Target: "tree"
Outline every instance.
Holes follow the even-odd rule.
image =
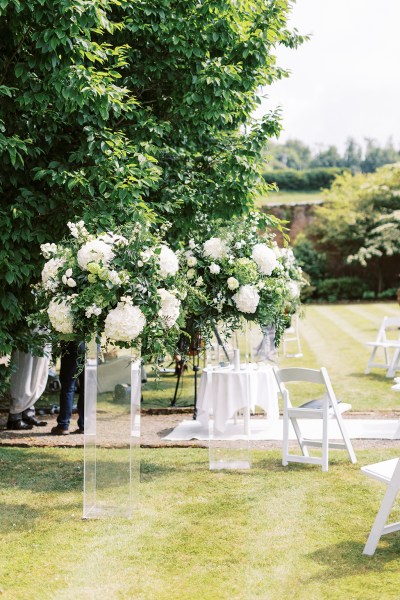
[[[300,170],[306,169],[309,165],[311,158],[311,151],[309,147],[299,140],[293,139],[289,139],[283,144],[270,144],[266,153],[272,157],[271,164],[274,168],[285,168]]]
[[[336,146],[330,145],[326,150],[322,150],[315,155],[310,164],[311,168],[324,167],[343,167],[343,160],[339,154]]]
[[[350,169],[354,173],[361,171],[362,151],[362,147],[352,138],[347,139],[346,147],[344,152],[343,161],[343,166]]]
[[[326,254],[328,264],[327,268],[331,275],[353,275],[354,271],[373,283],[378,293],[388,285],[393,285],[399,273],[398,264],[393,257],[400,253],[399,216],[400,206],[400,166],[396,164],[382,167],[372,174],[360,174],[353,175],[346,173],[335,180],[330,190],[324,191],[324,205],[315,209],[315,219],[308,233],[315,249]],[[354,266],[357,262],[369,268],[365,271]]]
[[[279,44],[294,47],[304,39],[286,28],[289,0],[243,0],[237,3],[226,0],[143,0],[137,3],[126,0],[25,0],[0,0],[0,153],[2,198],[0,220],[4,235],[0,259],[0,270],[4,284],[0,298],[2,309],[1,351],[6,352],[27,340],[22,322],[32,300],[29,286],[40,274],[39,243],[59,240],[66,232],[66,221],[79,217],[101,230],[135,219],[143,212],[158,223],[167,218],[173,222],[170,239],[174,241],[194,226],[199,214],[205,213],[210,218],[242,213],[252,208],[255,196],[263,187],[260,154],[268,139],[280,130],[278,114],[273,111],[259,122],[252,121],[251,114],[258,102],[258,89],[287,74],[275,64],[274,48]]]
[[[391,141],[388,142],[385,147],[382,148],[378,146],[375,140],[369,138],[365,141],[367,142],[364,160],[361,162],[361,168],[364,173],[373,173],[380,167],[387,164],[391,164],[400,161],[400,153],[396,151]]]

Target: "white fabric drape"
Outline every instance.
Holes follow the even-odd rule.
[[[11,377],[11,395],[10,414],[16,414],[28,409],[36,402],[43,393],[45,389],[47,381],[50,358],[49,356],[39,357],[19,351],[15,351],[12,358],[13,362],[16,366],[16,370]]]

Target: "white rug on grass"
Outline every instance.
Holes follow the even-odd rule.
[[[384,419],[345,419],[345,427],[350,438],[355,439],[400,439],[400,421]],[[199,421],[189,420],[183,420],[170,434],[162,439],[169,441],[208,440],[208,427],[203,425]],[[251,440],[282,440],[282,420],[273,422],[259,418],[251,420]],[[310,439],[317,439],[321,437],[321,421],[303,419],[300,425],[303,436]],[[243,423],[237,423],[229,422],[225,432],[215,439],[225,439],[232,440],[244,438]],[[341,439],[341,435],[336,421],[332,419],[329,423],[329,438],[334,439]],[[290,425],[289,439],[296,439],[294,431]]]

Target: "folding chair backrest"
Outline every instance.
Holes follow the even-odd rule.
[[[329,405],[337,407],[338,403],[327,371],[325,367],[321,367],[321,369],[312,369],[296,367],[292,367],[294,368],[274,369],[279,388],[282,394],[286,389],[284,383],[295,382],[306,382],[314,384],[318,384],[324,386],[326,391],[324,394],[325,398],[327,396],[329,400]]]
[[[381,324],[377,337],[376,342],[384,342],[388,341],[386,333],[387,330],[400,328],[400,317],[384,317]]]
[[[325,384],[325,380],[322,373],[322,369],[320,370],[303,368],[299,367],[276,369],[275,372],[278,383],[283,383],[300,381],[313,383],[320,384]]]

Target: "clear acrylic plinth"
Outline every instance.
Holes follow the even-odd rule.
[[[85,422],[84,445],[84,495],[83,518],[94,518],[131,517],[139,502],[140,456],[140,411],[141,389],[141,369],[140,360],[135,360],[130,349],[109,348],[103,353],[94,342],[88,345],[85,369]]]
[[[228,470],[234,470],[251,469],[250,435],[247,408],[243,412],[227,422],[225,431],[221,432],[215,429],[213,415],[210,415],[208,424],[209,438],[209,466],[211,471]]]

